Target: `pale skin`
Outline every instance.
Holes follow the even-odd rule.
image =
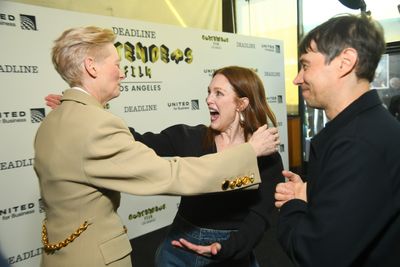
[[[302,95],[308,106],[315,108],[324,110],[328,119],[332,120],[349,105],[369,90],[369,82],[364,79],[358,79],[355,72],[358,56],[357,51],[351,47],[343,49],[341,53],[328,64],[325,61],[325,56],[321,53],[317,51],[316,44],[312,40],[311,45],[311,50],[300,56],[300,62],[301,68],[293,82],[295,85],[300,86]],[[275,207],[280,208],[288,201],[292,199],[299,199],[307,202],[307,195],[306,193],[307,183],[303,182],[299,175],[288,171],[283,171],[283,175],[288,182],[278,184],[276,188],[275,197]]]
[[[81,82],[82,84],[82,89],[86,91],[100,102],[103,106],[110,100],[120,95],[119,86],[120,82],[125,78],[124,73],[120,69],[119,65],[120,61],[118,54],[112,43],[108,43],[102,49],[106,55],[104,58],[97,58],[93,56],[87,56],[84,60]]]
[[[206,102],[210,112],[211,128],[219,132],[214,139],[217,147],[217,152],[245,142],[243,130],[239,123],[239,113],[248,107],[249,101],[246,97],[238,98],[232,87],[226,77],[218,73],[212,80],[208,88],[208,94]],[[277,128],[270,128],[266,125],[262,126],[249,137],[249,142],[256,151],[257,155],[268,155],[276,152],[280,142]],[[171,241],[173,246],[187,249],[204,256],[216,255],[221,249],[221,244],[217,242],[204,246],[193,244],[184,239]],[[54,109],[60,104],[61,95],[49,94],[45,99],[48,106]],[[262,151],[258,147],[263,147]]]

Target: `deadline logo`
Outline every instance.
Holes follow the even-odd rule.
[[[238,42],[236,44],[237,47],[242,48],[254,49],[256,48],[256,44],[252,43]]]
[[[12,265],[16,263],[31,259],[40,255],[43,254],[43,247],[38,247],[40,248],[35,248],[27,251],[19,252],[19,253],[8,258],[8,262],[11,266]]]
[[[31,113],[31,122],[34,123],[39,123],[44,120],[45,114],[45,109],[43,108],[32,108],[34,109],[30,109]]]
[[[21,29],[24,30],[30,30],[37,31],[36,19],[35,16],[30,15],[20,14]]]

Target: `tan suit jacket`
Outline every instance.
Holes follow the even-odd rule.
[[[72,267],[77,266],[87,267],[112,266],[131,266],[130,252],[131,246],[121,220],[116,211],[120,203],[120,192],[139,195],[169,194],[186,195],[221,191],[221,185],[225,179],[233,180],[242,176],[253,176],[255,180],[253,185],[260,182],[255,152],[249,144],[243,144],[221,153],[204,156],[200,158],[172,158],[168,160],[157,156],[154,151],[134,140],[123,120],[107,111],[91,96],[75,89],[68,89],[64,94],[61,105],[47,116],[39,128],[35,140],[35,160],[34,167],[39,179],[41,194],[45,204],[47,234],[49,243],[54,244],[64,240],[74,232],[87,220],[89,226],[74,241],[51,254],[43,253],[42,266]]]

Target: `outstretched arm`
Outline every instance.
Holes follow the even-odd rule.
[[[147,132],[143,134],[137,132],[134,128],[130,127],[129,129],[135,140],[140,142],[151,148],[160,156],[182,156],[180,157],[193,156],[197,157],[203,155],[202,150],[202,137],[207,127],[203,125],[191,126],[179,124],[167,128],[158,133]]]

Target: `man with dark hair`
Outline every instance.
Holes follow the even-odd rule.
[[[280,242],[296,266],[318,267],[371,266],[400,266],[400,184],[400,125],[395,119],[383,106],[376,91],[370,89],[377,65],[385,49],[384,35],[381,26],[364,14],[359,16],[349,15],[334,17],[309,32],[299,46],[301,68],[294,80],[295,84],[300,86],[302,95],[310,107],[324,110],[329,121],[323,129],[311,141],[308,178],[304,183],[298,175],[288,171],[282,172],[289,181],[277,185],[275,196],[276,205],[280,210],[278,229]]]

